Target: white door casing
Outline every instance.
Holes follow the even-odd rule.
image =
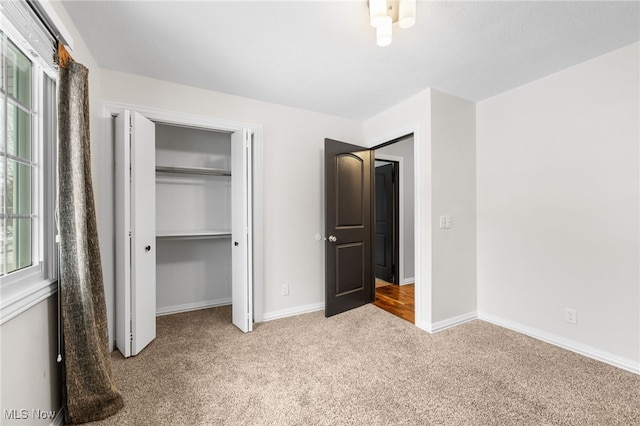
[[[129,241],[130,217],[123,215],[124,210],[129,211],[131,199],[129,184],[129,168],[123,165],[129,163],[131,154],[123,142],[128,135],[128,117],[135,114],[131,112],[133,108],[147,118],[156,122],[230,132],[234,141],[243,141],[238,145],[232,145],[233,148],[241,147],[242,155],[235,154],[236,160],[242,159],[241,172],[236,176],[245,176],[246,180],[243,184],[236,182],[236,186],[242,189],[234,208],[232,195],[232,220],[237,226],[232,233],[232,238],[245,228],[246,238],[241,233],[238,239],[245,242],[240,254],[244,251],[246,265],[232,261],[232,276],[246,277],[246,281],[233,284],[234,323],[245,331],[252,331],[253,320],[262,321],[262,291],[259,287],[254,294],[254,283],[261,285],[263,272],[262,239],[263,222],[262,217],[262,146],[262,129],[261,125],[236,122],[191,115],[173,111],[165,111],[118,103],[105,102],[103,110],[105,117],[116,117],[116,128],[109,126],[105,128],[106,139],[112,139],[112,129],[116,133],[113,138],[117,141],[114,153],[116,166],[114,184],[115,199],[112,205],[116,214],[115,227],[116,244],[115,275],[115,282],[111,288],[115,299],[115,319],[114,323],[116,347],[127,357],[133,354],[130,341],[132,325],[131,260]],[[235,254],[237,250],[231,250],[236,260],[244,258]],[[155,158],[154,145],[148,151]],[[155,302],[155,285],[153,298],[146,298]],[[238,214],[238,206],[245,206],[239,210],[244,213]],[[105,191],[111,190],[107,185],[103,185]],[[151,244],[152,250],[155,257],[155,246]],[[155,312],[152,320],[155,325]],[[242,218],[241,223],[235,218]]]
[[[130,221],[130,140],[129,131],[130,115],[129,111],[123,111],[115,119],[115,181],[115,200],[114,204],[115,212],[115,297],[115,305],[116,327],[115,334],[116,346],[125,358],[131,356],[131,260],[129,232],[131,228]]]

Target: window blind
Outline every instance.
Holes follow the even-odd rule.
[[[56,40],[37,12],[31,2],[22,0],[14,1],[2,2],[1,9],[2,14],[32,47],[31,55],[37,55],[49,67],[54,68],[54,54],[56,50]]]

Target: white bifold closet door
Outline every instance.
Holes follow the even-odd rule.
[[[116,118],[116,184],[115,197],[116,219],[116,346],[125,357],[136,355],[156,337],[156,307],[155,174],[155,124],[136,112],[125,111]]]
[[[249,129],[242,129],[232,134],[231,141],[231,174],[232,194],[231,198],[232,238],[232,323],[244,332],[252,331],[253,320],[252,279],[252,251],[251,184],[252,178],[251,169],[252,134]]]
[[[155,124],[137,112],[125,110],[116,117],[115,154],[116,158],[115,203],[116,229],[116,346],[125,357],[134,356],[144,349],[156,336],[156,246],[155,195],[156,191],[155,166]],[[232,288],[232,323],[244,332],[252,331],[253,318],[252,239],[252,162],[251,157],[253,136],[251,129],[239,129],[231,135],[231,200]]]

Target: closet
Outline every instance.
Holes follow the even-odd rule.
[[[191,126],[173,122],[153,122],[139,113],[125,110],[115,118],[116,192],[116,345],[125,357],[135,355],[155,338],[155,316],[231,304],[234,324],[246,332],[252,329],[251,280],[251,149],[252,133],[250,129],[222,130]]]
[[[231,133],[161,124],[156,126],[155,149],[156,209],[156,314],[166,314],[201,308],[231,304]]]

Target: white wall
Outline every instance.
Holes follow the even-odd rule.
[[[326,115],[142,77],[109,70],[102,70],[102,93],[104,101],[217,119],[259,124],[263,126],[264,173],[262,177],[264,186],[264,318],[268,319],[307,310],[322,309],[324,302],[324,242],[315,240],[315,234],[324,235],[324,210],[323,163],[324,137],[359,144],[362,139],[362,123]],[[289,284],[289,296],[281,296],[282,284]],[[107,292],[113,292],[113,282],[111,282]],[[104,139],[103,144],[108,145],[110,141]],[[110,125],[105,117],[105,126]]]
[[[387,155],[402,158],[402,166],[400,172],[402,176],[402,187],[400,191],[402,194],[403,216],[401,233],[403,250],[400,260],[400,284],[415,283],[415,258],[414,241],[415,237],[414,214],[414,140],[415,138],[411,137],[376,150],[376,158]]]
[[[432,275],[432,320],[434,329],[447,326],[449,321],[455,318],[459,320],[470,319],[475,315],[477,307],[476,269],[475,146],[475,104],[471,102],[431,89],[432,208],[431,226],[433,230]],[[442,215],[451,217],[451,229],[440,229],[439,219]]]
[[[54,295],[0,326],[1,344],[1,351],[0,369],[2,373],[2,391],[0,397],[0,414],[3,424],[11,424],[4,417],[4,409],[28,409],[29,420],[17,420],[15,424],[51,424],[51,419],[36,420],[32,418],[32,409],[47,411],[59,411],[62,401],[60,393],[61,387],[61,374],[60,365],[56,363],[57,353],[57,295]],[[74,40],[74,48],[71,53],[75,60],[90,69],[89,76],[92,146],[92,170],[94,182],[100,179],[97,166],[100,150],[99,139],[94,136],[98,134],[100,111],[100,70],[60,2],[50,2],[54,9],[61,19]],[[111,255],[102,251],[103,262],[110,263]],[[103,228],[100,228],[101,247],[104,239]],[[96,202],[100,205],[100,194],[96,193]],[[107,279],[111,271],[105,267],[105,275]]]
[[[640,44],[636,43],[479,103],[477,113],[478,302],[482,317],[542,336],[560,344],[609,357],[640,372],[640,301],[639,116],[639,56]],[[565,308],[577,309],[577,325],[564,321]]]
[[[57,296],[52,296],[2,325],[0,329],[1,371],[2,370],[0,410],[0,423],[7,425],[27,424],[32,425],[49,425],[53,419],[37,419],[32,410],[40,410],[44,412],[59,411],[62,406],[62,400],[60,392],[62,370],[56,361],[58,345],[57,324]],[[6,419],[5,410],[18,410],[18,416],[25,416],[26,420]],[[24,414],[19,410],[28,410]]]

